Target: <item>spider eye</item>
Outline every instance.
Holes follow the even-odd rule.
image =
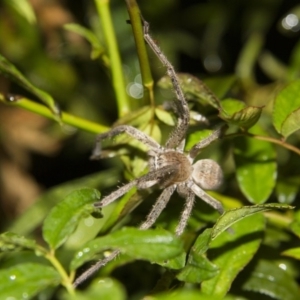
[[[221,184],[223,180],[223,173],[221,167],[214,161],[210,159],[204,159],[197,161],[193,166],[193,172],[192,176],[196,184],[200,187],[206,190],[213,190],[218,188]]]

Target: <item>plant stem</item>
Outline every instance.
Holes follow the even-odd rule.
[[[130,111],[130,106],[126,92],[125,81],[123,74],[122,66],[118,48],[115,33],[112,22],[109,6],[109,0],[95,0],[96,5],[100,21],[102,25],[104,37],[107,45],[109,58],[110,58],[112,79],[117,101],[119,118],[125,115]]]
[[[50,110],[50,109],[43,105],[35,102],[31,100],[24,97],[16,97],[16,100],[12,101],[6,100],[3,94],[0,93],[0,102],[10,105],[16,106],[22,108],[40,115],[53,120],[57,121],[57,117]],[[104,132],[110,129],[103,125],[98,124],[76,116],[63,112],[61,117],[62,123],[70,125],[76,128],[84,130],[91,133],[96,133],[96,134]]]
[[[144,98],[145,102],[148,103],[154,108],[154,94],[153,90],[154,84],[149,63],[149,60],[145,43],[143,34],[143,30],[140,10],[135,0],[125,0],[130,18],[131,23],[134,37],[138,56],[140,67],[143,84],[146,92]]]
[[[236,67],[236,72],[237,76],[241,79],[242,83],[246,88],[252,86],[255,82],[253,72],[254,74],[254,65],[258,57],[263,45],[263,35],[259,32],[253,32],[250,36],[244,46],[239,56],[238,61]]]
[[[267,141],[281,146],[292,151],[300,156],[300,149],[284,141],[273,138],[274,137],[263,136],[247,133],[247,136],[260,140]]]
[[[265,141],[276,144],[290,150],[300,156],[300,149],[290,144],[285,142],[286,141],[279,140],[275,138],[267,136],[263,136],[252,134],[248,132],[240,132],[236,133],[225,135],[226,138],[231,138],[239,136],[245,136],[260,140]]]
[[[66,287],[67,290],[70,295],[74,295],[75,293],[71,280],[65,270],[61,264],[57,259],[53,250],[49,252],[48,253],[45,257],[47,259],[48,259],[58,272],[61,276],[62,280],[62,285]]]

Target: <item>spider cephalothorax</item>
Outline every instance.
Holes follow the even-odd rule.
[[[222,181],[222,171],[219,165],[211,159],[204,159],[194,162],[195,159],[202,149],[221,137],[224,127],[220,127],[211,133],[208,137],[197,143],[186,153],[184,153],[185,140],[190,118],[189,109],[182,91],[176,74],[173,67],[166,57],[152,39],[148,32],[149,28],[148,23],[144,22],[144,37],[146,41],[167,69],[167,73],[170,77],[174,88],[177,99],[173,108],[178,117],[177,123],[171,132],[164,146],[157,143],[154,139],[143,132],[129,125],[124,125],[118,126],[107,132],[97,136],[96,146],[93,153],[92,158],[97,159],[101,158],[101,144],[102,140],[111,138],[122,133],[128,134],[148,147],[149,163],[149,173],[131,181],[105,197],[99,202],[95,203],[95,207],[104,207],[116,200],[126,193],[135,186],[139,189],[145,189],[156,185],[163,190],[152,208],[145,221],[138,227],[143,230],[150,228],[155,222],[165,207],[175,191],[185,199],[185,204],[178,224],[176,230],[176,235],[181,235],[185,228],[193,207],[196,195],[221,213],[223,213],[223,207],[218,201],[205,192],[206,189],[214,189],[218,188]],[[115,250],[106,258],[96,264],[76,280],[74,284],[76,286],[101,267],[116,257],[121,251]]]

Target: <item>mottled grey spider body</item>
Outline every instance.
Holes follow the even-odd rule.
[[[188,106],[182,91],[174,68],[152,39],[148,32],[149,28],[148,23],[144,22],[144,38],[148,44],[161,61],[167,67],[167,72],[171,79],[177,99],[174,106],[175,113],[178,115],[178,120],[176,125],[169,135],[164,147],[159,144],[152,138],[134,127],[127,125],[118,126],[107,132],[97,136],[96,146],[92,155],[93,159],[101,158],[101,141],[112,138],[124,132],[139,141],[148,147],[149,163],[149,172],[145,175],[131,181],[105,197],[99,202],[95,203],[95,207],[103,207],[108,205],[122,196],[135,186],[139,189],[145,189],[156,185],[163,190],[153,206],[145,221],[138,227],[142,230],[150,228],[155,222],[163,210],[166,206],[172,195],[176,190],[185,200],[185,204],[178,224],[176,230],[176,235],[181,235],[185,228],[193,207],[196,195],[214,208],[221,214],[223,213],[223,207],[218,201],[205,192],[206,189],[211,190],[218,188],[222,181],[222,171],[219,165],[211,159],[205,159],[194,162],[195,158],[199,154],[201,150],[209,145],[214,141],[221,137],[224,128],[220,127],[207,137],[192,147],[188,153],[184,153],[185,139],[189,124],[190,116]],[[107,263],[115,258],[121,251],[115,250],[106,258],[97,263],[83,274],[73,283],[75,287],[96,271]]]
[[[144,189],[157,185],[164,190],[155,203],[146,220],[139,228],[146,229],[151,227],[167,204],[171,196],[175,190],[186,199],[186,203],[176,230],[176,235],[181,235],[186,225],[187,220],[191,212],[194,203],[195,195],[202,199],[223,214],[223,209],[221,204],[204,191],[206,189],[214,189],[218,188],[222,181],[222,171],[219,165],[212,160],[208,159],[200,160],[193,164],[194,159],[201,150],[215,140],[219,138],[222,132],[221,128],[213,132],[210,136],[196,144],[188,153],[183,153],[184,139],[180,142],[177,148],[172,149],[160,146],[157,142],[137,129],[127,125],[123,125],[117,127],[106,133],[102,134],[97,137],[97,145],[91,158],[97,158],[101,156],[101,141],[124,132],[137,139],[150,148],[148,153],[149,157],[149,173],[139,178],[133,180],[102,199],[100,202],[95,203],[95,207],[104,207],[119,198],[135,186],[139,189]],[[168,141],[172,142],[174,136],[172,132]]]

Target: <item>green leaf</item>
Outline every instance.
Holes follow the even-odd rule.
[[[288,85],[283,89],[279,93],[275,99],[274,103],[273,114],[273,124],[277,131],[285,137],[289,136],[289,135],[300,128],[299,122],[297,122],[297,117],[299,121],[300,96],[300,80],[296,80]]]
[[[177,275],[177,279],[185,282],[194,283],[200,283],[206,280],[210,279],[214,277],[218,274],[219,270],[218,266],[217,266],[208,260],[205,256],[206,255],[195,255],[192,260],[190,260],[188,265]]]
[[[192,283],[200,283],[205,280],[215,277],[219,273],[219,268],[208,260],[205,256],[205,253],[211,240],[211,229],[207,229],[198,237],[189,254],[187,264],[181,272],[176,276],[179,280]]]
[[[240,111],[246,107],[245,103],[239,100],[234,99],[230,98],[228,98],[221,101],[221,103],[222,109],[220,113],[221,114],[220,116],[225,118],[233,115],[239,111]]]
[[[228,228],[232,226],[235,223],[247,217],[259,212],[276,209],[293,209],[294,207],[288,205],[275,203],[271,203],[263,205],[244,206],[240,208],[232,209],[227,211],[219,218],[214,226],[211,234],[212,238],[213,239],[214,239]]]
[[[221,102],[222,106],[222,110],[220,112],[220,117],[227,122],[231,124],[236,125],[241,128],[246,130],[255,125],[259,119],[261,115],[262,109],[264,107],[258,107],[252,106],[246,107],[244,103],[234,99],[226,99]]]
[[[36,87],[26,79],[24,75],[12,64],[4,57],[0,54],[0,71],[3,75],[8,77],[27,90],[35,95],[44,103],[48,106],[55,115],[57,120],[60,120],[60,110],[54,100],[49,94],[42,90]],[[18,100],[14,100],[12,101],[16,101]]]
[[[248,291],[255,291],[273,298],[283,300],[295,300],[300,299],[300,295],[297,283],[293,279],[288,273],[280,268],[276,265],[268,261],[260,260],[255,267],[251,275],[242,286],[242,289]]]
[[[24,299],[29,299],[33,297],[38,293],[46,288],[50,286],[55,286],[59,284],[61,278],[59,274],[51,267],[38,264],[29,263],[25,263],[6,269],[0,271],[0,280],[1,284],[0,291],[0,299],[17,299],[19,300]]]
[[[158,119],[162,122],[170,126],[174,126],[175,124],[175,122],[171,114],[168,112],[160,108],[156,108],[155,111],[155,113]]]
[[[290,223],[290,228],[292,232],[300,238],[300,210],[299,210],[294,214],[294,218],[291,224]]]
[[[199,79],[189,74],[183,73],[177,73],[180,83],[182,89],[187,99],[190,100],[190,99],[195,100],[205,106],[209,105],[217,109],[221,109],[220,101],[206,85]],[[163,76],[158,83],[159,86],[165,89],[173,88],[171,80],[168,76]]]
[[[300,117],[300,108],[298,108],[298,109],[289,114],[288,116],[282,124],[281,131],[282,135],[286,137],[287,137],[296,131],[300,129],[300,121],[299,123]]]
[[[63,28],[69,31],[74,32],[83,37],[91,44],[92,48],[91,55],[91,59],[96,59],[101,56],[104,63],[108,68],[109,64],[109,60],[107,56],[106,54],[105,56],[105,48],[101,45],[99,40],[95,34],[90,30],[78,24],[74,23],[69,23],[71,24],[65,24]]]
[[[144,126],[149,123],[152,117],[152,109],[148,106],[144,106],[139,109],[129,113],[124,116],[117,121],[114,125],[115,126],[126,124],[131,125],[135,127]]]
[[[6,0],[5,2],[9,5],[14,9],[30,23],[33,24],[36,22],[36,17],[33,9],[31,5],[28,0]]]
[[[103,278],[99,279],[94,281],[88,288],[83,291],[85,292],[79,291],[74,295],[70,295],[70,294],[65,295],[63,299],[66,300],[97,300],[101,299],[104,300],[108,299],[119,300],[125,300],[126,298],[126,293],[124,288],[119,282],[114,279],[110,278]]]
[[[176,270],[182,269],[185,265],[186,261],[186,253],[184,252],[174,258],[169,259],[161,261],[162,262],[156,261],[156,263],[166,268]]]
[[[211,299],[216,299],[223,298],[230,288],[233,281],[239,272],[245,267],[255,254],[261,242],[265,225],[264,217],[260,214],[256,214],[242,220],[237,224],[232,227],[233,233],[224,232],[223,234],[218,236],[211,244],[208,253],[208,257],[213,263],[219,267],[220,271],[215,277],[209,280],[202,282],[202,292],[211,296]],[[230,251],[228,251],[228,247],[230,247]]]
[[[198,130],[188,135],[188,136],[185,147],[185,151],[189,151],[194,145],[203,139],[209,136],[214,131],[212,130],[205,129],[203,130]]]
[[[210,88],[219,99],[223,99],[230,91],[232,87],[236,82],[238,78],[234,75],[218,76],[214,75],[214,76],[207,78],[204,80],[205,84]]]
[[[277,198],[280,203],[285,203],[290,204],[294,201],[299,190],[300,181],[300,177],[290,177],[286,178],[282,178],[278,180],[275,189]]]
[[[212,300],[212,298],[210,298],[210,296],[205,295],[199,291],[186,289],[184,290],[177,289],[177,290],[166,292],[161,294],[155,295],[155,300]]]
[[[41,250],[42,252],[42,248],[38,246],[34,240],[31,240],[24,237],[11,232],[7,232],[0,235],[0,251],[3,252],[17,251],[24,250],[32,250],[36,252],[38,254]]]
[[[298,260],[300,260],[300,249],[299,247],[297,248],[292,248],[284,251],[280,254],[294,258]]]
[[[187,263],[183,270],[175,277],[180,280],[186,282],[195,283],[199,283],[203,281],[203,280],[207,280],[216,276],[219,272],[219,268],[208,260],[203,253],[206,251],[211,239],[211,230],[205,230],[203,234],[198,237],[190,252]]]
[[[91,175],[86,176],[55,186],[40,196],[36,199],[34,204],[25,212],[9,227],[9,231],[15,232],[21,235],[25,235],[29,233],[42,223],[49,212],[53,207],[55,205],[60,202],[61,199],[65,198],[68,194],[77,189],[86,187],[86,186],[98,188],[101,190],[110,187],[114,186],[117,184],[120,177],[119,171],[115,169],[111,169],[103,172],[99,172]]]
[[[87,188],[76,190],[70,194],[60,203],[54,207],[46,218],[43,225],[43,236],[45,240],[50,246],[52,249],[56,249],[65,242],[67,238],[71,235],[76,228],[79,222],[82,218],[90,215],[94,210],[93,203],[99,200],[100,194],[98,190]]]
[[[198,283],[216,276],[219,272],[219,268],[208,260],[205,255],[212,241],[217,238],[220,234],[237,222],[245,218],[257,213],[273,209],[292,209],[293,207],[276,203],[262,205],[246,206],[226,211],[217,221],[215,225],[212,229],[206,229],[197,239],[190,252],[186,266],[177,276],[178,279],[187,282]]]
[[[114,232],[106,236],[95,239],[89,242],[81,249],[76,253],[71,263],[71,269],[74,270],[87,261],[94,259],[96,254],[108,249],[120,249],[122,253],[130,256],[136,259],[142,259],[150,261],[160,261],[170,259],[180,255],[183,251],[183,247],[181,242],[178,238],[162,229],[148,230],[141,230],[134,228],[123,228],[122,230]]]
[[[276,182],[277,170],[277,165],[275,159],[276,153],[272,145],[267,142],[246,137],[240,137],[235,139],[234,157],[236,166],[236,174],[237,180],[242,191],[249,201],[256,204],[264,203],[268,198],[272,192]],[[260,134],[264,132],[257,126],[256,126],[251,129],[251,133]]]

